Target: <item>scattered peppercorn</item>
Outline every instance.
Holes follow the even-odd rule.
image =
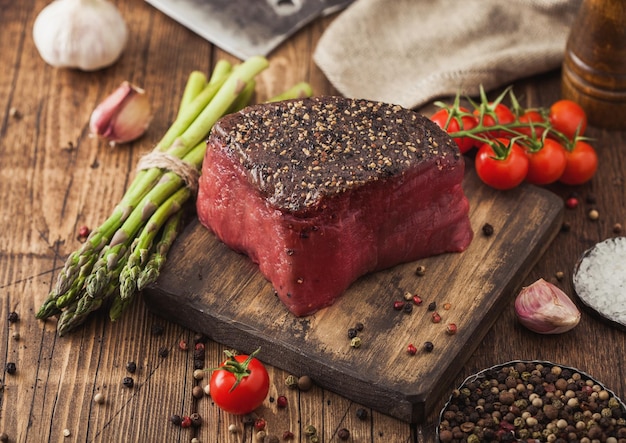
[[[15,323],[19,321],[19,316],[17,312],[13,311],[9,313],[8,318],[9,323]]]
[[[203,342],[199,342],[194,345],[194,350],[197,351],[204,353],[205,349],[205,346]]]
[[[257,418],[254,423],[254,427],[256,431],[260,431],[264,430],[266,426],[266,422],[264,418]]]
[[[413,296],[413,294],[411,292],[407,291],[404,294],[404,300],[409,301],[411,301]]]
[[[65,437],[69,437],[71,435],[71,431],[67,428],[63,430],[63,436]]]
[[[187,351],[189,348],[187,342],[184,340],[180,340],[178,345],[179,349],[183,351]]]
[[[175,414],[170,417],[170,422],[175,425],[179,427],[182,423],[182,419],[180,415]]]
[[[282,409],[287,407],[288,403],[288,402],[287,398],[283,395],[279,396],[278,396],[276,401],[277,405],[277,407]]]
[[[158,355],[162,358],[166,358],[169,354],[169,352],[168,348],[164,347],[160,347],[158,351]]]
[[[257,431],[255,434],[255,441],[261,443],[265,441],[266,433],[264,430],[260,430],[262,431]]]
[[[99,392],[95,394],[93,399],[95,403],[99,404],[103,404],[105,400],[104,395],[101,393]]]
[[[433,323],[437,323],[441,322],[441,318],[440,314],[436,311],[431,314],[431,319]]]
[[[21,337],[19,332],[18,331],[14,331],[12,334],[12,338],[17,341],[20,340]]]
[[[422,298],[417,295],[414,295],[413,298],[413,303],[416,305],[422,305],[423,301]]]
[[[483,235],[488,237],[494,234],[494,227],[490,224],[489,223],[485,223],[482,227],[482,231]]]
[[[307,425],[304,430],[304,434],[308,436],[312,436],[317,435],[317,429],[312,425]]]
[[[586,198],[585,199],[586,203],[591,204],[595,204],[597,201],[596,196],[593,194],[587,194]]]
[[[428,310],[431,311],[435,311],[437,307],[437,306],[436,302],[431,302],[428,306]]]
[[[622,230],[623,229],[621,224],[619,223],[615,223],[612,229],[613,233],[617,234],[621,234]]]
[[[200,427],[202,424],[202,418],[199,413],[195,412],[190,415],[190,418],[192,426],[196,427]]]
[[[203,391],[206,396],[209,396],[210,394],[210,384],[206,384],[203,388]]]
[[[283,440],[293,440],[294,436],[293,432],[292,432],[288,430],[283,432],[283,437],[282,435]]]
[[[122,382],[123,386],[127,387],[128,388],[133,388],[134,384],[134,381],[132,377],[124,377],[123,381]]]
[[[5,369],[8,374],[12,375],[16,373],[17,369],[16,364],[13,362],[7,362],[6,365]]]
[[[228,431],[233,434],[234,434],[238,433],[238,429],[236,425],[234,424],[230,424],[228,428]]]
[[[137,366],[135,362],[131,361],[126,363],[126,370],[130,373],[135,373],[137,368]]]
[[[398,301],[394,301],[393,306],[394,310],[400,311],[401,310],[402,310],[406,302],[397,300]]]
[[[444,302],[443,308],[444,310],[448,310],[451,309],[451,303],[447,302],[445,304]]]
[[[194,359],[193,364],[194,370],[199,370],[204,368],[204,360],[198,359]]]
[[[202,387],[197,385],[192,388],[192,395],[195,399],[199,399],[203,397],[204,396],[204,392]]]
[[[557,271],[555,274],[555,276],[558,281],[562,281],[564,277],[564,272],[562,271]]]
[[[565,204],[568,209],[574,209],[578,206],[579,202],[578,198],[574,196],[571,196],[566,199]]]
[[[368,412],[366,409],[362,408],[358,408],[356,411],[356,415],[359,420],[366,420],[368,417]]]
[[[195,369],[193,373],[193,378],[196,380],[201,380],[204,378],[205,372],[204,370],[200,369]]]
[[[412,343],[407,346],[407,353],[410,355],[414,355],[417,353],[417,349]]]
[[[348,330],[348,334],[347,334],[349,339],[355,338],[358,334],[358,331],[354,328],[349,328]]]
[[[571,224],[568,222],[563,222],[561,226],[561,232],[569,232],[571,229]]]
[[[298,380],[296,376],[292,375],[288,375],[285,380],[285,385],[290,389],[294,389],[298,387]]]
[[[362,343],[361,338],[357,336],[352,339],[350,343],[350,346],[354,348],[358,348],[360,347]]]
[[[191,427],[192,423],[191,418],[188,416],[184,416],[181,421],[181,427],[186,428],[187,428]]]
[[[431,352],[434,350],[434,346],[432,342],[428,341],[426,341],[423,346],[423,349],[427,352]]]
[[[339,439],[344,441],[349,439],[350,438],[350,434],[349,430],[345,428],[341,428],[337,433],[337,436]]]
[[[158,336],[162,335],[164,331],[164,327],[162,325],[158,324],[153,324],[151,328],[151,331],[152,335]]]
[[[413,309],[413,304],[409,303],[405,303],[402,309],[403,311],[404,312],[408,314],[412,313]]]
[[[426,267],[423,265],[419,265],[416,267],[415,274],[418,276],[424,276],[426,271]]]
[[[364,324],[361,322],[357,322],[354,327],[355,327],[356,330],[360,332],[363,331],[364,327]]]
[[[591,209],[588,213],[588,218],[593,221],[598,220],[599,216],[599,212],[595,209]]]
[[[312,380],[309,376],[306,375],[302,376],[298,379],[298,388],[302,391],[307,391],[311,389],[313,385],[313,381]]]
[[[446,332],[450,335],[453,335],[457,333],[457,325],[454,323],[449,323],[447,326]]]
[[[80,227],[78,231],[78,236],[79,240],[83,240],[85,239],[90,235],[91,231],[86,225],[84,225]]]

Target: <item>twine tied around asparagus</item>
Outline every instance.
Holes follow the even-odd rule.
[[[194,195],[197,193],[199,176],[200,174],[198,168],[194,165],[180,158],[162,151],[154,150],[143,156],[139,161],[137,165],[137,171],[146,170],[152,168],[158,168],[173,172],[179,176]]]

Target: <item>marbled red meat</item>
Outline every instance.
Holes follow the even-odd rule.
[[[252,106],[223,118],[214,127],[209,139],[201,175],[197,203],[198,219],[228,246],[249,256],[272,284],[281,301],[296,316],[307,315],[332,304],[356,279],[365,274],[421,258],[447,252],[462,252],[469,244],[473,236],[468,215],[469,205],[462,189],[464,161],[455,144],[447,134],[425,117],[401,107],[382,103],[328,96]]]

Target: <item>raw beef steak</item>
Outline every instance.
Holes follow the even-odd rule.
[[[462,190],[464,161],[455,144],[437,125],[415,112],[390,104],[328,96],[251,106],[237,113],[226,116],[215,125],[208,141],[197,201],[197,212],[201,223],[232,249],[247,254],[259,267],[260,271],[272,284],[281,301],[296,316],[307,315],[332,304],[355,280],[364,274],[435,254],[464,251],[473,236],[468,216],[469,204]]]

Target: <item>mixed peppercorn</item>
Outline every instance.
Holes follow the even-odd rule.
[[[507,364],[489,369],[469,379],[458,389],[454,390],[450,400],[442,412],[438,432],[440,441],[444,443],[464,442],[475,443],[486,441],[495,442],[578,442],[582,443],[601,442],[626,443],[626,407],[614,394],[585,374],[574,369],[543,362],[512,362]]]

